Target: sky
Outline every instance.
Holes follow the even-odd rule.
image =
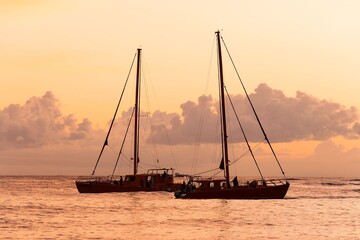
[[[356,1],[168,1],[126,1],[64,0],[44,1],[6,0],[0,3],[0,175],[86,175],[92,172],[137,48],[142,48],[143,58],[144,98],[141,142],[144,156],[142,162],[164,167],[173,167],[181,173],[197,173],[218,166],[219,159],[218,130],[218,99],[215,38],[214,31],[220,30],[237,68],[287,176],[303,176],[360,177],[360,123],[358,90],[360,86],[360,14],[360,3]],[[259,164],[267,175],[279,175],[276,163],[270,157],[267,145],[256,145],[262,140],[238,81],[229,61],[224,59],[226,85],[248,133],[252,146],[256,146]],[[131,111],[134,74],[130,78],[129,89],[117,119],[114,132],[124,134]],[[99,166],[97,174],[110,174],[122,139],[119,135],[110,141],[109,148]],[[231,175],[253,176],[257,174],[252,161],[247,154],[237,162]],[[231,139],[231,158],[234,162],[247,150],[239,130],[231,130],[235,137]],[[121,158],[119,173],[131,172],[131,164]],[[236,125],[236,118],[229,119],[231,127]],[[150,165],[141,165],[145,170]]]

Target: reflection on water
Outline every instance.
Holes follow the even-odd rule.
[[[118,193],[96,194],[79,194],[74,184],[75,177],[0,177],[1,190],[0,201],[0,235],[2,239],[16,238],[59,239],[136,239],[140,238],[149,239],[360,239],[360,223],[357,218],[360,214],[360,179],[322,178],[293,179],[286,199],[280,200],[197,200],[175,199],[172,193]]]

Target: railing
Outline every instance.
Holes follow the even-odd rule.
[[[166,173],[166,175],[174,175],[174,169],[172,168],[160,168],[158,169],[148,169],[147,174],[162,174]]]
[[[251,180],[239,179],[238,184],[237,182],[236,186],[252,186],[254,187],[261,186],[274,185],[272,186],[284,185],[286,184],[286,180],[282,179],[266,179],[268,180],[257,179]],[[216,178],[211,177],[207,177],[193,176],[194,177],[190,177],[190,181],[193,182],[201,182],[214,181],[212,182],[219,181],[226,181],[225,179],[220,177]],[[234,186],[234,181],[230,181],[231,186]]]
[[[108,175],[110,176],[81,176],[77,178],[76,182],[110,182],[115,180],[119,180],[120,178],[120,176],[115,176]]]
[[[259,179],[261,180],[255,180],[244,182],[239,183],[239,186],[242,186],[247,185],[251,187],[266,186],[271,185],[276,186],[280,185],[284,185],[287,183],[283,181],[285,180],[279,179],[269,179],[265,180]]]

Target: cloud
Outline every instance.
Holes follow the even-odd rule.
[[[215,139],[212,139],[214,130],[215,130],[218,121],[216,105],[216,101],[210,96],[200,96],[197,103],[189,101],[181,105],[182,115],[174,113],[155,112],[151,117],[161,121],[152,121],[161,123],[151,125],[151,131],[148,140],[149,142],[166,143],[164,136],[168,135],[172,143],[179,144],[191,144],[196,142],[198,130],[200,127],[204,131],[202,140],[205,142],[214,142]],[[201,107],[206,105],[206,107]]]
[[[273,148],[282,147],[284,151],[276,151],[288,176],[356,176],[359,163],[360,148],[345,149],[342,145],[333,143],[331,136],[345,136],[344,141],[352,141],[359,134],[360,126],[355,108],[347,108],[342,105],[318,99],[300,92],[294,97],[287,97],[280,91],[272,89],[265,85],[260,85],[251,96],[257,109],[271,140],[290,139],[300,141],[283,145],[277,145]],[[31,97],[24,105],[12,104],[0,111],[0,126],[1,174],[87,174],[92,171],[106,134],[104,130],[95,128],[89,119],[78,120],[74,115],[64,115],[60,110],[60,101],[50,92],[46,92],[42,97]],[[169,113],[157,110],[147,117],[142,118],[141,131],[141,163],[153,164],[153,161],[159,159],[162,166],[174,167],[180,172],[195,173],[218,167],[220,158],[219,145],[205,144],[195,156],[194,144],[197,138],[203,143],[214,143],[220,137],[213,132],[219,132],[218,101],[210,96],[200,96],[197,102],[188,101],[181,105],[182,113]],[[132,112],[131,108],[122,112],[115,123],[113,131],[114,138],[109,139],[110,147],[100,162],[98,173],[107,175],[114,166],[118,147],[121,143]],[[246,131],[257,126],[243,95],[234,95],[232,100],[238,110],[241,121],[244,126],[251,125]],[[325,140],[314,146],[314,154],[300,157],[298,152],[288,154],[286,148],[296,143],[297,149],[302,140],[315,139],[316,136]],[[268,161],[268,152],[260,147],[256,149],[257,158],[265,175],[275,175],[279,173],[277,166],[273,161]],[[247,154],[238,163],[236,174],[256,175],[256,169],[251,158]],[[231,144],[232,161],[243,154],[246,150],[244,145]],[[120,170],[124,174],[131,166],[126,159],[121,159]],[[306,127],[295,127],[291,124],[286,124],[286,119],[310,126]],[[312,130],[311,125],[316,126],[313,122],[328,127]],[[156,143],[174,145],[171,150],[163,146],[156,147]],[[280,126],[284,126],[277,136],[272,131]],[[228,137],[233,141],[243,141],[240,137],[234,138]],[[276,121],[284,121],[276,124],[271,122],[276,117]],[[205,133],[198,135],[199,127]],[[125,152],[130,158],[133,152]],[[311,116],[316,111],[319,116]],[[199,123],[201,119],[203,123],[201,128]],[[130,129],[129,138],[133,134]],[[291,113],[296,116],[287,116]]]
[[[354,123],[353,128],[353,133],[354,137],[359,136],[360,134],[360,123],[359,122],[355,122],[357,123]]]
[[[260,84],[250,96],[269,139],[273,142],[283,142],[303,140],[325,140],[337,136],[343,136],[347,138],[357,138],[360,134],[360,125],[358,121],[358,110],[354,107],[348,108],[338,103],[319,99],[303,92],[298,91],[295,97],[287,97],[282,91],[273,89],[265,84]],[[208,143],[218,141],[219,136],[214,135],[214,132],[219,132],[219,105],[218,101],[210,96],[202,96],[198,98],[197,103],[189,101],[181,105],[182,112],[181,115],[172,113],[170,114],[162,113],[165,122],[153,125],[148,140],[150,142],[165,143],[164,134],[167,131],[173,144],[192,144],[198,142]],[[264,138],[259,127],[246,98],[242,95],[233,95],[231,98],[248,139],[255,142],[260,141]],[[229,129],[228,134],[234,134],[229,140],[233,142],[240,142],[244,141],[239,127],[235,128],[238,124],[234,114],[230,113],[231,109],[229,102],[227,102],[227,110],[229,113],[228,123]]]
[[[338,136],[342,136],[351,139],[359,137],[360,133],[360,124],[358,120],[358,110],[353,107],[347,108],[340,104],[317,98],[302,92],[297,92],[295,97],[287,97],[282,91],[273,89],[265,84],[260,84],[250,96],[269,138],[273,142],[282,142],[308,140],[324,140]],[[86,141],[101,142],[105,136],[104,130],[95,129],[89,119],[77,120],[74,115],[64,115],[60,109],[60,102],[50,90],[41,97],[31,97],[24,105],[12,104],[0,111],[0,149],[9,148],[19,148],[38,147],[50,144],[66,143]],[[157,110],[148,117],[151,125],[142,124],[141,137],[149,143],[177,145],[175,144],[216,143],[220,141],[219,114],[219,101],[211,96],[200,96],[196,102],[190,101],[181,104],[181,114],[164,112]],[[263,141],[263,136],[246,98],[240,94],[230,96],[237,111],[240,120],[248,139],[254,142]],[[238,122],[231,110],[231,105],[227,101],[228,119],[228,133],[230,142],[243,142],[244,138],[238,126]],[[132,109],[123,112],[116,123],[122,130],[126,128]]]
[[[60,109],[60,102],[55,97],[53,93],[48,91],[41,97],[32,97],[26,101],[25,105],[12,104],[0,111],[0,149],[13,148],[26,148],[39,147],[50,144],[68,143],[79,140],[85,139],[90,140],[99,130],[94,129],[91,122],[87,118],[79,122],[73,115],[63,115]]]
[[[284,165],[286,165],[287,173],[293,176],[299,175],[300,176],[320,176],[329,177],[327,176],[337,177],[341,176],[356,177],[359,175],[360,152],[360,148],[354,147],[347,150],[344,145],[338,144],[331,139],[320,143],[315,147],[312,155],[302,158],[292,159]]]

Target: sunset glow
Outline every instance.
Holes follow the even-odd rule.
[[[139,46],[144,52],[144,77],[149,82],[148,89],[152,103],[144,106],[143,112],[148,114],[149,124],[144,127],[141,142],[149,152],[156,150],[161,155],[160,164],[175,168],[179,172],[195,173],[212,166],[198,162],[214,157],[206,150],[199,150],[197,170],[192,168],[202,100],[206,100],[204,134],[199,145],[212,150],[216,144],[210,133],[216,130],[218,100],[214,43],[214,31],[220,29],[242,78],[288,176],[317,176],[360,177],[360,100],[358,92],[360,88],[360,14],[360,4],[356,1],[194,1],[84,1],[39,1],[0,1],[0,84],[0,175],[53,175],[84,175],[90,173],[95,162],[128,72],[133,56]],[[254,122],[246,108],[241,108],[241,113],[249,127],[247,131],[255,133],[251,140],[254,145],[261,140],[253,129]],[[245,103],[240,87],[229,81],[229,88],[237,106],[242,107]],[[278,174],[267,162],[267,148],[259,147],[260,162],[272,176]],[[117,127],[125,126],[131,104],[126,102],[117,121]],[[234,138],[231,143],[235,158],[244,151],[243,140]],[[253,164],[245,158],[236,169],[236,174],[252,176],[256,171],[243,172],[243,167]],[[103,164],[99,174],[107,174],[112,167],[113,159]],[[227,61],[225,80],[237,77]],[[118,136],[112,142],[121,141]]]

